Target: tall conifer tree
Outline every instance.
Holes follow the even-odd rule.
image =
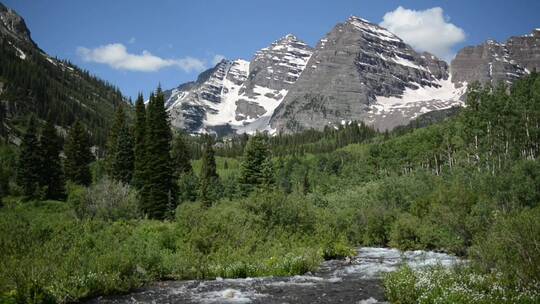
[[[151,97],[146,114],[145,157],[145,168],[143,177],[143,184],[141,194],[141,208],[143,212],[151,218],[162,219],[172,212],[175,206],[175,189],[173,179],[173,169],[170,154],[170,144],[172,136],[167,113],[164,106],[164,95],[159,87],[155,96]]]
[[[51,115],[50,114],[43,131],[40,140],[40,148],[42,155],[40,184],[45,188],[45,197],[48,199],[63,199],[65,196],[65,186],[64,176],[62,168],[62,164],[60,158],[60,154],[62,150],[62,144],[61,139],[57,134]]]
[[[115,153],[112,164],[112,178],[125,184],[129,184],[131,182],[133,174],[134,158],[133,144],[133,140],[132,135],[128,127],[125,124],[122,129],[118,132],[117,144]]]
[[[270,158],[270,152],[266,142],[266,138],[261,134],[257,134],[250,138],[246,146],[244,154],[244,159],[242,164],[239,183],[240,182],[242,189],[245,194],[251,191],[258,186],[267,186],[273,184],[273,170]]]
[[[142,94],[139,94],[136,101],[135,106],[135,116],[134,139],[134,163],[133,180],[133,184],[135,187],[140,189],[142,186],[144,173],[145,163],[145,152],[146,154],[145,145],[146,119],[146,111],[143,96]],[[153,99],[153,96],[150,98]]]
[[[76,121],[70,130],[67,138],[64,151],[66,157],[64,165],[66,178],[74,183],[87,186],[91,184],[92,179],[89,166],[93,159],[93,156],[90,150],[90,146],[88,134],[80,122]]]
[[[40,174],[41,170],[41,153],[40,153],[36,127],[36,122],[33,114],[28,121],[27,128],[22,140],[20,147],[20,153],[18,161],[17,182],[22,188],[24,195],[31,198],[38,196]]]
[[[126,125],[126,119],[124,109],[121,104],[117,106],[114,123],[109,131],[107,142],[107,152],[105,160],[106,168],[107,171],[112,177],[113,173],[113,165],[117,150],[119,134]]]
[[[193,170],[191,163],[191,152],[189,147],[186,142],[184,133],[180,133],[175,137],[172,150],[172,158],[175,170],[176,176],[178,178],[185,174],[190,174]]]
[[[205,139],[205,145],[202,153],[200,179],[200,187],[199,185],[200,198],[202,202],[205,206],[210,206],[215,199],[217,199],[219,188],[219,180],[214,153],[213,144],[212,138],[206,134]]]

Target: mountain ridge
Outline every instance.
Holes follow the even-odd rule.
[[[23,18],[13,10],[0,3],[0,136],[12,143],[18,143],[21,128],[25,123],[25,117],[33,113],[39,120],[45,120],[51,112],[55,124],[60,128],[66,129],[77,120],[81,121],[89,130],[94,144],[103,147],[106,140],[108,129],[114,117],[114,109],[120,104],[126,104],[127,100],[117,87],[90,74],[67,61],[57,59],[48,55],[34,42]]]

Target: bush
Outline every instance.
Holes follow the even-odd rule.
[[[441,266],[437,266],[414,271],[409,266],[404,266],[397,271],[386,275],[383,281],[386,297],[391,303],[404,304],[429,304],[434,303],[461,304],[473,304],[482,303],[486,304],[521,303],[539,303],[540,295],[537,285],[527,288],[514,288],[505,284],[498,274],[484,274],[476,272],[469,268],[460,268],[448,269]]]
[[[394,247],[404,250],[422,249],[425,247],[421,239],[421,234],[419,230],[422,225],[418,218],[408,213],[402,213],[393,224],[390,233],[389,246]]]
[[[516,282],[517,285],[526,286],[540,284],[540,206],[531,210],[527,209],[520,212],[503,215],[497,215],[495,222],[485,236],[477,239],[475,243],[470,250],[470,254],[475,264],[483,270],[487,272],[491,271],[495,269],[503,274],[504,278],[510,282]]]
[[[105,220],[132,219],[137,218],[141,215],[138,210],[137,192],[129,186],[106,178],[104,178],[97,183],[87,188],[79,186],[70,186],[68,200],[73,206],[76,214],[79,219],[88,218],[97,218]]]

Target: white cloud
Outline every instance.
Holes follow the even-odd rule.
[[[460,28],[449,22],[449,19],[444,17],[442,8],[438,7],[419,11],[407,9],[400,6],[398,8],[385,14],[380,25],[386,28],[397,35],[414,48],[420,51],[427,51],[437,56],[446,60],[450,60],[455,55],[452,49],[453,46],[465,40],[465,32]]]
[[[212,60],[212,64],[215,65],[222,61],[222,60],[226,58],[224,55],[217,54],[216,56],[215,54]]]
[[[136,42],[136,38],[135,37],[131,37],[128,41],[129,44],[132,44]]]
[[[201,71],[205,69],[205,65],[204,61],[195,58],[189,57],[178,59],[166,59],[156,56],[145,50],[140,54],[130,54],[122,43],[115,43],[109,44],[92,49],[81,47],[77,48],[78,55],[84,60],[90,62],[94,62],[108,65],[115,69],[128,70],[132,71],[153,72],[168,67],[176,67],[181,69],[186,72],[197,71]]]

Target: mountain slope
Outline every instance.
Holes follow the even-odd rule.
[[[387,30],[358,17],[351,17],[344,23],[340,23],[319,42],[305,72],[301,76],[272,117],[271,126],[278,131],[293,132],[311,128],[321,129],[328,124],[337,124],[344,120],[363,120],[381,129],[389,129],[407,122],[419,113],[449,107],[458,103],[460,94],[448,80],[448,65],[443,61],[428,53],[418,53],[396,36]]]
[[[63,127],[68,127],[76,120],[80,120],[91,130],[94,143],[100,146],[104,144],[108,127],[113,118],[114,106],[126,101],[119,90],[110,84],[91,75],[66,61],[62,61],[49,56],[40,49],[31,38],[30,33],[23,19],[15,12],[0,3],[0,115],[0,137],[10,137],[10,141],[17,142],[18,127],[23,123],[22,118],[31,113],[35,114],[39,119],[45,119],[50,112],[57,125]]]
[[[500,82],[510,83],[534,70],[540,70],[540,29],[536,29],[529,35],[511,37],[504,43],[499,43],[493,40],[489,40],[480,45],[466,47],[459,51],[452,63],[452,80],[455,82],[467,82],[478,81],[495,85]]]
[[[312,52],[309,46],[294,36],[289,34],[257,52],[251,62],[239,59],[233,61],[223,60],[214,67],[202,73],[197,81],[183,84],[172,90],[165,91],[167,100],[167,106],[174,127],[183,128],[190,132],[252,132],[266,129],[270,118],[276,108],[303,71]]]

